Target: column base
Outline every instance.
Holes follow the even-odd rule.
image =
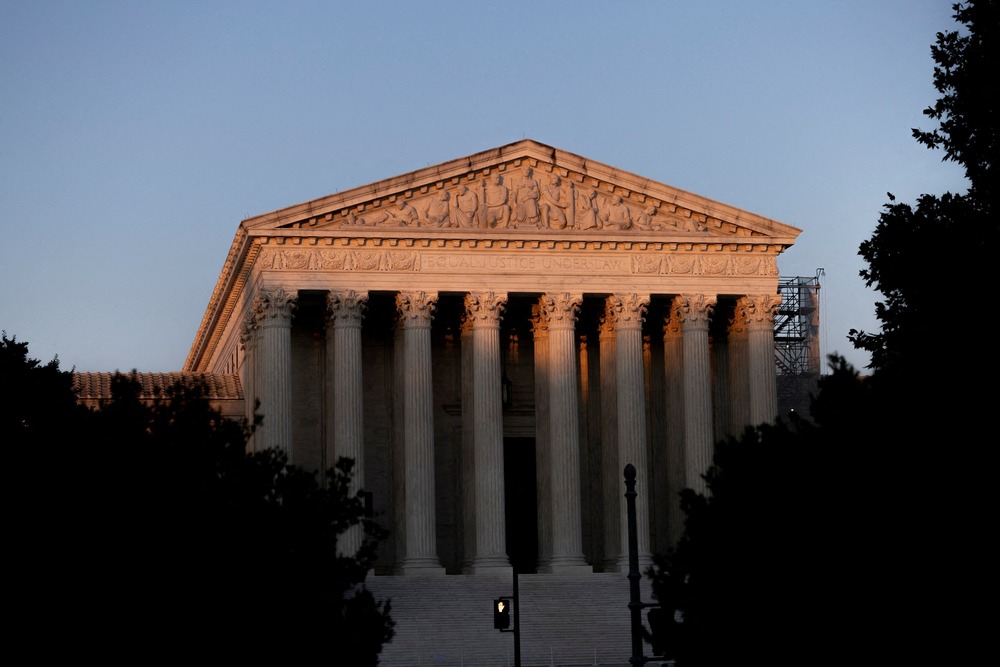
[[[552,562],[539,571],[543,572],[555,574],[570,574],[593,573],[594,568],[581,560],[573,559],[572,561],[556,562]]]
[[[653,557],[649,554],[640,554],[638,558],[638,567],[640,573],[644,573],[647,568],[653,565]],[[615,571],[619,572],[628,573],[629,571],[629,567],[628,556],[621,558],[617,561]]]
[[[445,567],[441,566],[436,558],[430,557],[424,557],[420,558],[413,558],[405,560],[398,568],[398,573],[403,576],[444,576],[446,573]]]
[[[508,574],[513,575],[513,567],[506,556],[495,556],[491,557],[476,558],[469,569],[470,574]]]

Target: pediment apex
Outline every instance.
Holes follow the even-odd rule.
[[[529,139],[523,140],[371,183],[244,220],[240,226],[251,236],[296,229],[324,232],[341,228],[366,232],[385,231],[407,227],[438,228],[444,233],[464,228],[491,231],[523,229],[565,232],[631,231],[676,236],[768,237],[790,245],[802,230]],[[495,204],[505,198],[505,204],[486,206],[489,198]]]

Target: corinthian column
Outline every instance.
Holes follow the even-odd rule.
[[[503,438],[499,336],[499,323],[506,301],[506,294],[468,293],[465,298],[466,317],[471,320],[473,329],[473,391],[474,437],[476,549],[471,568],[472,573],[509,571],[511,566],[506,552]]]
[[[686,486],[703,493],[706,489],[702,476],[712,464],[713,450],[713,425],[709,339],[708,328],[711,315],[717,300],[702,294],[692,295],[677,296],[676,304],[679,310],[683,332],[683,353],[685,409],[685,442]]]
[[[462,415],[461,467],[463,555],[462,569],[466,574],[472,571],[473,558],[476,552],[476,526],[475,444],[474,426],[475,422],[474,402],[473,359],[474,358],[472,321],[463,315],[461,323],[461,395]]]
[[[619,454],[618,467],[622,472],[627,464],[632,463],[638,472],[636,506],[637,548],[640,567],[651,564],[649,509],[648,505],[649,489],[646,481],[649,477],[646,449],[646,433],[643,344],[641,328],[650,296],[634,294],[614,295],[607,298],[605,315],[614,325],[616,333],[616,374],[618,450]],[[619,571],[628,571],[628,526],[626,501],[622,492],[619,501],[619,514],[621,545],[617,567]]]
[[[547,572],[552,554],[552,521],[553,517],[551,484],[550,407],[550,398],[548,372],[549,362],[549,337],[548,320],[543,314],[541,303],[535,303],[532,307],[531,321],[532,325],[534,348],[536,462],[536,491],[537,505],[538,559],[537,566],[539,571]]]
[[[776,369],[774,346],[774,317],[781,300],[779,295],[760,294],[744,296],[740,299],[738,307],[747,324],[748,332],[748,356],[750,404],[750,418],[753,425],[773,422],[777,415]]]
[[[728,335],[729,342],[730,388],[730,428],[729,435],[739,437],[747,426],[751,425],[750,414],[748,347],[748,330],[745,317],[742,313],[743,307],[742,303],[738,302],[732,319],[729,324]]]
[[[684,514],[681,509],[679,493],[686,487],[685,456],[685,411],[682,315],[677,298],[671,302],[663,329],[665,383],[667,468],[666,472],[668,501],[667,506],[668,540],[670,546],[676,545],[683,533]]]
[[[254,424],[256,408],[256,400],[258,396],[257,381],[256,383],[260,330],[259,323],[260,319],[256,310],[252,310],[245,319],[240,338],[240,344],[243,351],[242,378],[245,408],[245,416],[249,424]],[[253,452],[257,451],[257,443],[252,432],[248,444],[248,450]]]
[[[582,553],[579,432],[578,413],[579,409],[576,361],[575,328],[576,316],[582,301],[582,296],[564,293],[555,295],[543,295],[539,301],[539,310],[548,327],[548,380],[549,392],[551,497],[552,517],[552,554],[547,567],[548,572],[561,572],[589,570]]]
[[[405,554],[399,571],[405,575],[445,574],[436,554],[436,522],[434,456],[433,395],[431,353],[431,322],[438,295],[421,292],[397,293],[396,304],[403,330],[403,453],[405,520]]]
[[[604,551],[603,570],[612,571],[616,568],[621,552],[621,522],[623,517],[619,500],[623,495],[622,475],[624,466],[619,465],[620,460],[617,430],[618,410],[616,388],[617,383],[615,358],[616,352],[616,335],[614,318],[605,315],[601,319],[599,339],[601,422],[602,473],[604,532]]]
[[[279,287],[260,291],[255,309],[258,313],[261,331],[256,381],[263,419],[255,437],[259,449],[278,449],[284,452],[293,464],[291,413],[291,319],[297,295],[287,293]]]
[[[362,320],[368,297],[367,292],[348,291],[327,294],[326,411],[325,445],[327,466],[333,466],[340,457],[351,458],[354,463],[349,489],[350,495],[354,497],[364,484],[363,417],[362,400],[363,396],[361,342]],[[350,527],[339,541],[338,550],[342,555],[353,556],[361,545],[363,534],[362,526],[358,525]]]

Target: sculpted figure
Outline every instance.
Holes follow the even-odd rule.
[[[429,224],[439,227],[447,227],[451,226],[449,211],[449,193],[443,189],[428,205],[426,213],[426,218]]]
[[[519,181],[514,195],[514,219],[517,226],[524,224],[538,225],[541,221],[539,202],[540,194],[538,183],[532,178],[532,171],[530,167],[526,172],[525,177]]]
[[[707,227],[698,222],[695,218],[691,217],[683,220],[679,226],[685,231],[692,232],[702,232],[707,230]]]
[[[632,227],[631,213],[627,205],[625,205],[620,195],[615,195],[612,199],[610,206],[603,212],[602,219],[604,223],[603,227],[609,229],[622,230],[626,230]]]
[[[545,226],[552,229],[565,229],[567,225],[567,211],[569,204],[568,197],[563,193],[560,177],[556,174],[552,174],[549,184],[544,187],[542,194],[542,215]]]
[[[458,190],[455,199],[454,216],[453,225],[465,228],[477,226],[479,202],[476,193],[463,184]]]
[[[509,203],[509,191],[503,184],[502,176],[497,172],[488,184],[484,184],[484,196],[485,216],[484,227],[489,228],[504,228],[508,227],[511,211]]]
[[[595,190],[591,190],[587,192],[580,190],[576,193],[575,225],[578,230],[600,229],[600,221],[598,215],[597,194]]]
[[[388,215],[393,221],[402,226],[417,226],[419,223],[419,216],[415,208],[403,200],[399,198],[396,209],[388,211]]]
[[[656,209],[654,205],[648,205],[644,211],[637,216],[634,223],[636,228],[644,231],[657,230],[661,230],[666,228],[664,224],[658,221],[652,220],[656,213]]]

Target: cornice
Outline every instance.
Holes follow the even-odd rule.
[[[704,233],[775,236],[795,239],[801,231],[794,227],[718,202],[530,140],[526,140],[380,181],[244,220],[242,224],[249,231],[259,232],[264,229],[299,228],[351,225],[354,219],[363,219],[380,230],[388,225],[372,222],[372,217],[388,211],[399,201],[417,203],[443,191],[453,192],[462,186],[477,188],[498,174],[508,177],[507,187],[512,189],[529,168],[543,181],[554,174],[564,180],[566,187],[595,191],[602,200],[620,196],[636,213],[648,206],[654,206],[659,220],[684,223]]]
[[[207,359],[215,348],[236,305],[265,239],[249,236],[241,226],[237,232],[198,330],[195,340],[184,366],[184,371],[189,372],[206,370]]]

